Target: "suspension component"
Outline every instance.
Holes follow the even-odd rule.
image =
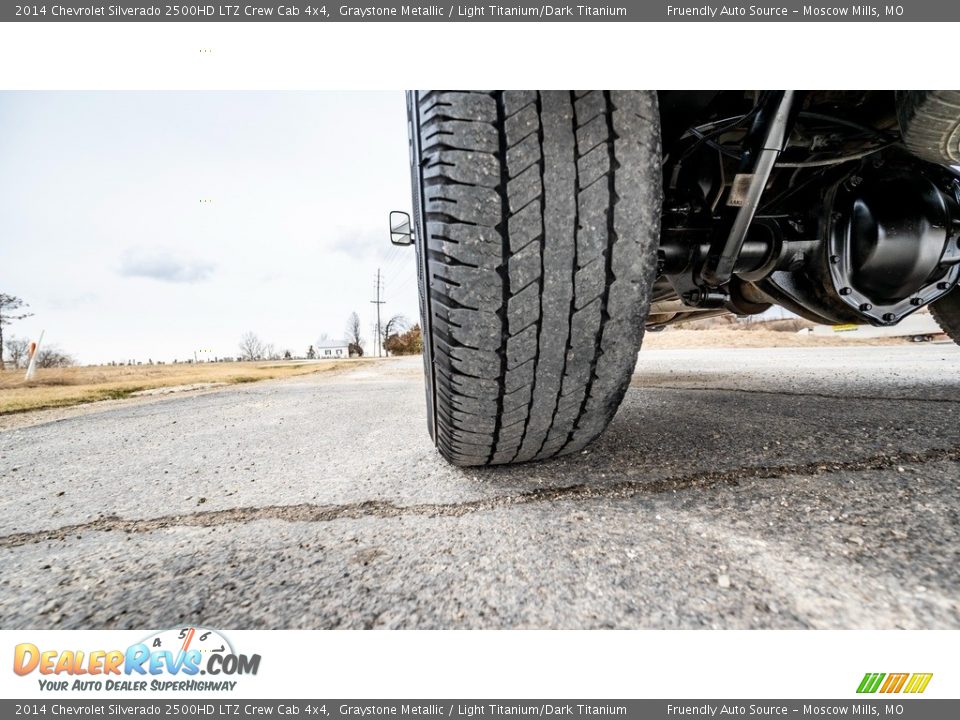
[[[751,174],[747,178],[745,193],[720,254],[711,253],[702,271],[702,278],[709,286],[718,287],[729,282],[742,247],[754,218],[761,196],[765,190],[775,163],[787,140],[787,130],[794,98],[794,91],[784,91],[781,96],[774,115],[769,124]]]
[[[960,284],[960,171],[921,160],[903,147],[882,110],[881,96],[873,106],[859,105],[871,121],[849,120],[833,107],[842,96],[768,90],[754,95],[750,109],[734,105],[712,107],[710,121],[673,140],[664,167],[666,199],[663,209],[658,288],[650,323],[656,325],[726,312],[742,315],[761,313],[774,303],[817,323],[890,325],[944,296]]]

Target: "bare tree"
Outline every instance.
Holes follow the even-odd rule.
[[[382,326],[381,331],[381,339],[380,337],[381,346],[385,346],[386,342],[389,337],[403,332],[409,327],[409,323],[406,317],[401,314],[397,314],[388,319]]]
[[[3,339],[3,327],[15,321],[24,319],[33,315],[33,313],[18,311],[25,307],[30,307],[21,298],[5,293],[0,293],[0,369],[3,369],[3,348],[5,347]]]
[[[55,346],[49,346],[37,350],[36,365],[39,368],[47,368],[68,367],[76,364],[74,358],[68,354],[61,351]]]
[[[265,352],[265,348],[264,344],[255,333],[249,331],[242,336],[239,346],[242,360],[258,360],[264,357]]]
[[[364,340],[361,334],[361,329],[360,318],[356,312],[352,312],[348,318],[345,335],[345,340],[348,345],[350,355],[363,356],[363,352]]]
[[[26,365],[29,351],[29,341],[12,336],[6,340],[4,345],[7,351],[8,356],[14,368],[19,368]]]

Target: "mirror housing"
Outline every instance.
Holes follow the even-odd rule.
[[[413,244],[414,238],[410,216],[407,212],[401,211],[391,211],[389,217],[391,244],[398,246],[408,246]]]

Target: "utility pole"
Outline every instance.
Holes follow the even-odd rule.
[[[377,314],[376,337],[377,357],[381,357],[381,327],[380,306],[386,303],[380,299],[382,287],[381,272],[380,267],[377,271],[375,287],[376,293],[376,299],[369,301],[376,305]]]

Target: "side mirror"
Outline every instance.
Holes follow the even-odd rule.
[[[402,211],[391,211],[389,216],[391,244],[398,246],[408,246],[414,243],[413,232],[411,226],[410,215]]]

